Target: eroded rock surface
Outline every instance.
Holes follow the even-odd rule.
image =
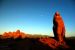
[[[57,40],[61,42],[64,42],[65,34],[65,28],[63,20],[59,13],[60,12],[56,12],[54,15],[53,24],[53,29],[54,35],[56,39]]]
[[[56,38],[41,38],[40,41],[45,44],[49,45],[50,47],[54,49],[60,47],[61,46],[65,48],[69,48],[70,47],[66,44],[65,39],[65,28],[63,20],[59,13],[60,12],[56,12],[54,15],[53,22],[53,27],[54,37]]]

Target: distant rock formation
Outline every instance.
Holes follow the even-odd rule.
[[[1,36],[4,38],[14,38],[14,39],[18,38],[22,38],[29,37],[29,35],[22,32],[20,32],[20,30],[15,31],[17,32],[3,32],[5,33]]]
[[[56,12],[54,15],[53,24],[53,29],[54,35],[57,41],[61,42],[62,44],[64,42],[65,34],[65,28],[63,20],[59,13],[60,12]]]

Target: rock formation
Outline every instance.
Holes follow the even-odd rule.
[[[53,19],[53,27],[54,37],[56,38],[40,38],[40,41],[45,44],[46,44],[52,48],[54,49],[59,47],[62,46],[65,48],[69,48],[69,47],[66,43],[64,39],[65,39],[65,28],[63,20],[59,13],[60,12],[56,12]]]
[[[61,42],[62,44],[64,42],[65,32],[65,28],[63,20],[59,13],[60,12],[56,12],[54,16],[53,23],[53,29],[54,35],[57,41]]]
[[[3,36],[2,34],[3,38],[12,38],[16,39],[17,38],[24,38],[28,36],[28,35],[22,32],[20,32],[20,30],[15,31],[17,32],[4,32]]]
[[[59,44],[55,39],[51,38],[47,37],[49,38],[40,38],[39,41],[43,43],[48,45],[49,46],[54,49],[58,47]]]

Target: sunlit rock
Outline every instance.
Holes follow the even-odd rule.
[[[56,12],[54,15],[53,24],[53,29],[54,35],[57,41],[58,40],[60,42],[64,42],[65,32],[65,28],[63,20],[59,13],[60,12]]]

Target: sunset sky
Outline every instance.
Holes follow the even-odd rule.
[[[22,31],[23,32],[25,32],[31,34],[36,34],[51,35],[52,37],[53,30],[52,32],[53,22],[54,13],[57,11],[59,11],[59,12],[63,19],[65,24],[66,30],[66,34],[67,32],[66,36],[75,36],[75,0],[0,0],[0,34],[4,33],[2,32],[7,32],[11,31],[12,32],[17,30],[18,29]]]

